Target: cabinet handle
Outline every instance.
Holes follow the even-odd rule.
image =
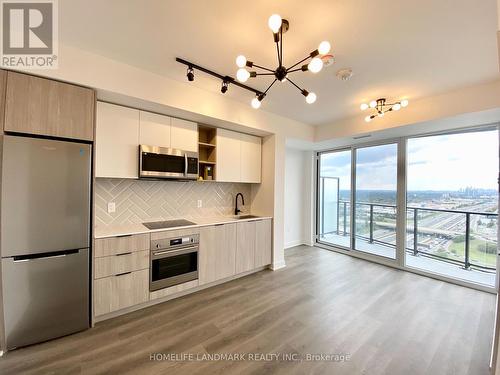
[[[115,237],[115,238],[119,238],[132,237],[132,235],[130,234],[128,235],[120,235]]]
[[[125,273],[120,273],[115,275],[116,277],[125,275],[130,274],[132,273],[130,272],[123,272]]]
[[[222,226],[226,224],[224,224],[216,224],[213,226]]]
[[[122,253],[116,254],[116,256],[120,256],[129,255],[133,253],[131,252],[124,252],[126,253]]]

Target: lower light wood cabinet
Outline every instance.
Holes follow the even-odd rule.
[[[272,260],[272,223],[271,219],[263,219],[255,222],[256,226],[255,259],[255,268],[262,267],[271,264]]]
[[[237,223],[237,236],[236,259],[236,274],[245,272],[271,264],[272,255],[271,220],[269,219],[262,220]]]
[[[109,313],[145,302],[149,301],[149,268],[144,270],[136,271],[99,279],[94,281],[94,313],[97,316]]]
[[[229,277],[235,275],[236,243],[236,223],[217,225],[201,228],[200,233],[199,264],[199,284],[201,285]]]
[[[97,317],[130,307],[181,293],[197,287],[236,276],[271,264],[272,256],[272,219],[262,219],[260,220],[235,222],[196,228],[165,231],[119,237],[114,237],[95,240],[94,263],[94,315]],[[186,235],[199,232],[200,238],[198,257],[198,279],[152,292],[149,292],[150,240],[173,238]]]
[[[248,222],[241,222],[237,223],[237,234],[236,257],[236,274],[244,272],[249,271],[255,268],[255,259],[256,237],[256,221],[250,221]]]

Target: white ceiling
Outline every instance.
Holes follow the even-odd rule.
[[[342,118],[358,115],[364,117],[359,108],[360,102],[381,97],[392,99],[408,98],[412,100],[461,87],[499,78],[496,34],[497,30],[496,0],[316,0],[312,1],[228,0],[207,1],[203,0],[65,0],[59,2],[59,30],[61,42],[178,80],[186,81],[185,67],[175,62],[175,57],[181,57],[221,73],[234,76],[237,68],[234,61],[237,54],[243,54],[256,63],[271,67],[276,66],[276,52],[266,19],[275,12],[290,21],[290,29],[284,39],[285,65],[291,65],[316,48],[320,41],[329,39],[337,62],[316,75],[309,73],[295,73],[296,83],[317,94],[318,101],[308,106],[299,91],[287,83],[276,83],[260,108],[309,124],[323,124]],[[216,92],[220,91],[220,81],[197,72],[194,85]],[[252,93],[231,86],[226,96],[247,103],[251,101]],[[337,69],[351,67],[355,74],[350,81],[340,81],[335,76]],[[262,90],[266,88],[271,77],[249,79],[248,84]]]

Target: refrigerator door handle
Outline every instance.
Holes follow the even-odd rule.
[[[48,260],[56,258],[66,257],[68,255],[66,254],[60,254],[62,255],[57,255],[51,256],[34,258],[22,259],[14,260],[14,263],[25,262],[27,262],[37,260]]]
[[[62,257],[64,257],[68,255],[72,255],[80,253],[80,249],[76,249],[74,250],[70,250],[55,252],[45,253],[33,254],[35,255],[14,256],[13,259],[14,263],[30,261],[48,259],[52,259]]]

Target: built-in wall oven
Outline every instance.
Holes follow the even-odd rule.
[[[171,148],[158,147],[154,146],[139,145],[139,177],[144,178],[188,179],[198,179],[198,153]]]
[[[150,291],[154,291],[186,282],[198,279],[198,263],[199,233],[186,236],[155,240],[151,240],[150,275]]]

